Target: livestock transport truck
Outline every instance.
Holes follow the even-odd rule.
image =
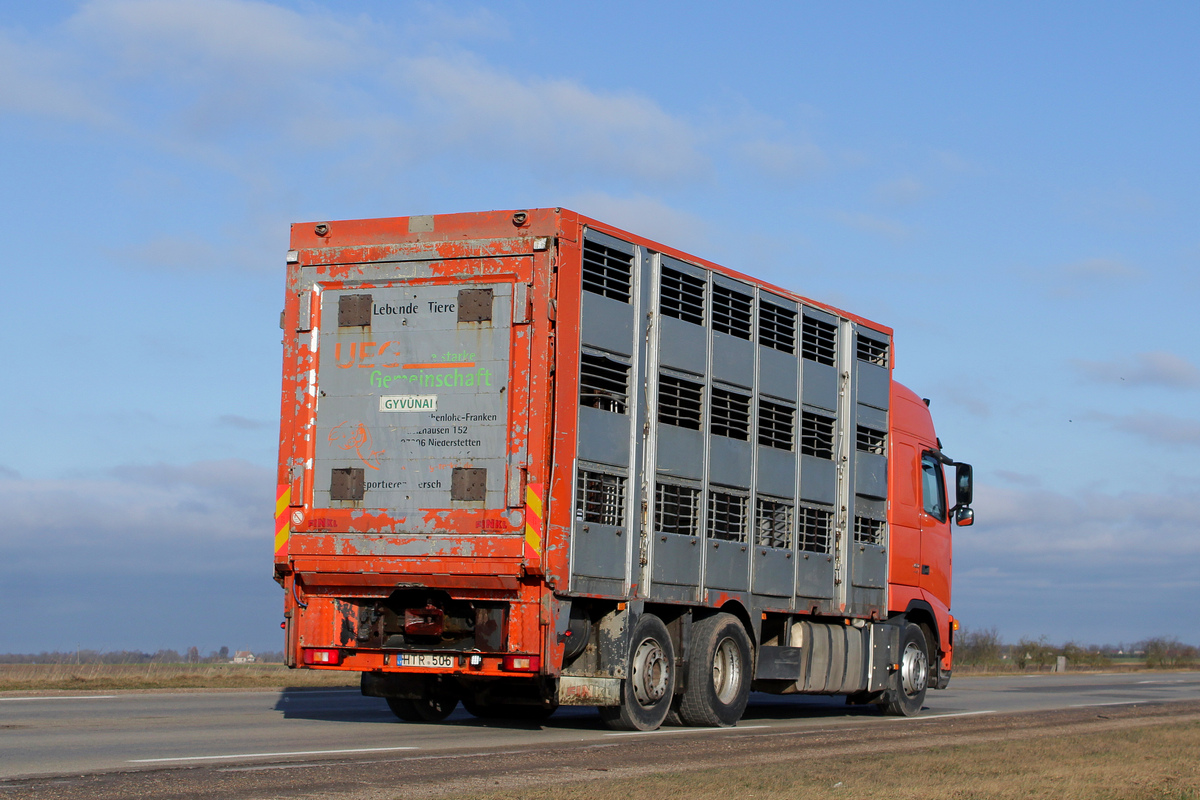
[[[650,730],[664,723],[733,726],[744,712],[750,691],[835,695],[907,716],[919,712],[928,687],[945,688],[952,670],[951,523],[971,524],[971,468],[943,456],[925,401],[894,381],[891,329],[562,208],[297,224],[292,227],[287,280],[274,577],[284,588],[288,666],[361,672],[363,694],[384,698],[398,717],[413,722],[441,720],[460,703],[479,716],[537,718],[562,705],[596,706],[612,728]],[[954,465],[954,507],[948,504],[943,465]]]

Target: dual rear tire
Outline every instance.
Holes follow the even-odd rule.
[[[720,613],[693,624],[691,638],[692,656],[687,665],[687,684],[678,704],[678,717],[684,725],[711,727],[727,727],[735,725],[745,711],[749,698],[752,675],[752,643],[740,621],[729,613]]]
[[[633,631],[626,678],[621,682],[621,705],[599,708],[600,716],[609,727],[619,730],[654,730],[668,719],[692,726],[725,727],[734,725],[744,713],[749,697],[752,674],[752,643],[738,618],[726,613],[720,613],[692,624],[691,655],[686,666],[686,687],[681,695],[675,696],[676,660],[672,641],[664,622],[649,613],[640,617]]]

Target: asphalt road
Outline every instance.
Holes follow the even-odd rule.
[[[163,693],[121,693],[88,695],[0,696],[0,793],[30,786],[29,780],[103,773],[204,767],[231,770],[297,769],[320,762],[388,759],[397,762],[459,757],[465,753],[492,756],[519,749],[601,747],[632,738],[658,739],[682,735],[718,737],[736,734],[799,735],[812,732],[914,725],[925,719],[1200,700],[1200,672],[1178,673],[1076,674],[954,679],[949,690],[929,692],[923,716],[912,719],[879,716],[871,710],[845,706],[840,698],[793,698],[756,694],[737,729],[664,728],[650,733],[616,733],[603,728],[594,709],[562,709],[542,725],[476,720],[460,708],[444,724],[410,724],[397,721],[382,700],[361,697],[356,690],[311,690]]]

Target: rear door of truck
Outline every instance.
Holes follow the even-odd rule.
[[[539,560],[541,542],[526,536],[524,471],[528,463],[531,332],[530,298],[534,258],[527,243],[492,243],[482,255],[461,245],[341,248],[334,252],[299,251],[299,264],[290,273],[295,302],[294,358],[285,358],[283,459],[291,534],[276,555],[277,563],[289,560],[304,586],[375,586],[377,591],[403,583],[443,588],[515,589],[521,572]]]

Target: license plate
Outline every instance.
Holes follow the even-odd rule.
[[[399,655],[399,665],[406,667],[419,667],[450,668],[454,666],[454,658],[452,655],[440,654],[422,654],[404,653]]]

